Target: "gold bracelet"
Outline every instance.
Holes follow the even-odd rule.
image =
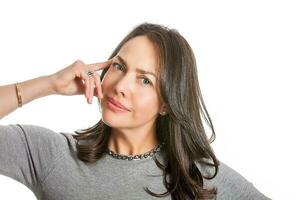
[[[16,83],[15,85],[16,91],[18,102],[18,107],[22,107],[22,98],[20,90],[19,83]]]

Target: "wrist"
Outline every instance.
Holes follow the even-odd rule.
[[[48,90],[49,95],[56,94],[57,94],[55,86],[55,79],[54,75],[48,75],[44,76],[44,77],[47,83],[48,87],[47,86]]]

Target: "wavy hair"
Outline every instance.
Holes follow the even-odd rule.
[[[210,145],[215,139],[215,132],[201,94],[197,73],[197,69],[196,60],[192,49],[183,36],[175,29],[171,29],[163,25],[144,22],[134,27],[115,49],[110,56],[109,59],[113,58],[127,41],[137,36],[146,36],[155,46],[159,55],[159,96],[167,106],[167,115],[159,115],[156,120],[156,133],[159,142],[165,142],[164,150],[168,156],[165,164],[160,163],[155,156],[154,158],[155,162],[158,167],[163,170],[163,181],[166,188],[167,192],[160,194],[154,193],[147,188],[143,189],[148,193],[157,197],[163,197],[171,194],[172,199],[177,200],[208,199],[212,199],[216,198],[217,190],[216,186],[210,189],[204,188],[203,178],[208,179],[212,179],[217,175],[218,171],[219,161]],[[72,135],[76,139],[77,157],[81,160],[88,163],[93,163],[100,159],[107,148],[108,141],[111,128],[101,120],[92,127],[75,131],[76,135]],[[197,164],[215,168],[215,173],[211,177],[203,176]],[[201,116],[205,119],[212,131],[212,136],[208,139]],[[105,74],[108,68],[104,68],[100,76],[102,81]],[[80,141],[91,141],[87,144],[80,144]]]

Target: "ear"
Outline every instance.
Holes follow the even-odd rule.
[[[160,113],[162,115],[166,115],[167,113],[167,108],[165,104],[161,107],[159,114]]]

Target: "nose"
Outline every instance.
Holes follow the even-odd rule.
[[[123,97],[127,95],[132,91],[134,91],[134,87],[135,79],[132,75],[131,77],[130,74],[126,74],[118,79],[115,85],[115,91],[117,95],[121,94]]]

